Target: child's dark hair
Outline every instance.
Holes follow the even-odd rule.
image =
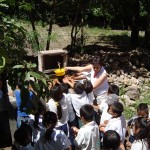
[[[82,117],[88,122],[92,121],[93,119],[94,114],[94,110],[92,106],[88,104],[83,105],[80,109],[80,115],[81,119]]]
[[[118,86],[114,84],[110,84],[108,90],[109,95],[110,94],[114,94],[119,95],[119,87]]]
[[[135,135],[135,139],[138,140],[146,139],[147,141],[147,143],[150,150],[150,122],[148,122],[147,118],[143,117],[139,117],[137,118],[136,118],[134,122],[135,130],[138,129],[140,129],[138,133]]]
[[[17,142],[22,146],[26,146],[30,143],[32,142],[32,128],[30,127],[31,126],[25,123],[22,123],[20,127],[15,131],[14,136],[15,141]]]
[[[50,94],[51,92],[51,96],[54,100],[55,101],[59,103],[55,106],[57,106],[57,113],[58,119],[61,119],[62,117],[62,110],[61,106],[59,102],[62,98],[63,97],[63,93],[60,85],[56,85],[51,89]]]
[[[67,94],[69,89],[69,84],[65,83],[61,83],[60,86],[62,90],[62,92]]]
[[[147,103],[140,103],[137,108],[137,110],[138,116],[139,114],[140,116],[143,111],[145,115],[146,113],[146,116],[142,116],[140,117],[144,117],[148,118],[149,110]]]
[[[83,84],[84,85],[84,89],[86,93],[87,94],[91,93],[93,90],[93,86],[91,82],[92,81],[86,80],[85,80]]]
[[[114,102],[111,106],[113,113],[116,113],[117,114],[116,117],[120,117],[121,116],[123,111],[124,111],[123,105],[119,102]]]
[[[35,113],[34,117],[35,115],[35,120],[33,125],[34,125],[35,128],[39,129],[39,125],[38,127],[39,123],[39,116],[45,113],[46,111],[46,106],[41,102],[39,102],[38,109],[39,110]]]
[[[57,116],[54,112],[48,111],[43,115],[43,125],[47,128],[44,136],[44,141],[47,142],[45,141],[50,141],[51,139],[51,134],[53,133],[53,129],[55,128],[57,121]]]
[[[74,85],[74,90],[76,94],[82,94],[84,90],[84,88],[83,84],[78,81],[78,83],[77,81]]]
[[[118,149],[120,145],[120,137],[118,133],[116,131],[112,130],[109,130],[105,132],[103,136],[103,149],[106,150],[104,149],[109,150],[118,150]]]

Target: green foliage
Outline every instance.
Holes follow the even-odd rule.
[[[31,45],[32,50],[34,51],[38,51],[43,50],[44,45],[45,44],[41,42],[38,46],[36,40],[37,35],[40,39],[40,34],[36,31],[29,31],[31,32],[27,32],[26,36],[27,34],[27,41],[29,45]]]
[[[14,65],[8,77],[8,81],[12,88],[15,89],[16,85],[18,81],[22,83],[24,86],[24,88],[28,89],[30,84],[33,89],[34,92],[35,90],[36,95],[39,99],[40,97],[47,98],[48,98],[49,94],[48,85],[47,86],[47,81],[50,81],[49,77],[41,72],[36,71],[36,64],[25,62],[27,61],[23,61],[21,65],[21,61],[19,65]]]
[[[37,67],[36,64],[31,63],[24,60],[24,56],[26,55],[24,48],[27,47],[26,42],[26,30],[14,19],[12,19],[6,15],[4,14],[6,13],[5,9],[9,8],[10,5],[7,5],[11,3],[11,5],[15,5],[15,0],[13,3],[13,0],[9,2],[7,3],[3,0],[4,1],[0,0],[0,7],[4,9],[0,10],[0,58],[0,76],[2,72],[4,74],[5,74],[9,84],[12,88],[13,90],[15,89],[18,82],[22,82],[23,86],[21,96],[24,107],[29,99],[29,87],[32,86],[32,88],[35,93],[34,100],[37,101],[42,97],[43,98],[48,98],[49,94],[48,86],[47,84],[47,80],[50,81],[49,77],[42,73],[37,71]],[[30,9],[24,8],[30,11]],[[34,35],[36,34],[38,33],[34,33]],[[30,111],[29,109],[26,111]]]

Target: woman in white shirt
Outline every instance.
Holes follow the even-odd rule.
[[[107,100],[108,83],[107,77],[107,73],[103,66],[101,58],[99,56],[95,56],[93,60],[92,59],[92,63],[86,66],[80,67],[81,66],[72,67],[68,67],[64,68],[67,70],[71,70],[81,72],[87,71],[85,72],[90,72],[91,76],[90,75],[90,80],[93,86],[93,91],[95,98],[96,96],[97,102],[99,105],[101,101],[103,101]],[[84,77],[82,76],[82,78],[86,78]]]
[[[135,137],[135,141],[133,142],[131,146],[131,150],[150,150],[150,124],[147,119],[143,117],[140,117],[136,119],[135,120],[133,127],[133,133]]]

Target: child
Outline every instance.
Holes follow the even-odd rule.
[[[71,81],[66,78],[64,81],[70,85],[73,89],[75,93],[70,94],[70,100],[72,103],[72,104],[77,116],[80,117],[80,113],[79,112],[81,107],[85,104],[91,104],[91,100],[90,102],[89,98],[86,93],[84,89],[84,87],[82,83],[78,81],[76,83],[70,82]]]
[[[118,99],[119,101],[119,96],[118,98],[119,92],[119,87],[117,85],[111,84],[110,83],[107,94],[107,99],[105,100],[110,99]],[[106,105],[106,102],[105,104],[106,101],[102,101],[96,108],[95,104],[93,107],[97,109],[101,109],[99,110],[102,112]]]
[[[110,107],[108,112],[112,115],[112,117],[109,121],[104,130],[104,132],[105,132],[109,130],[113,130],[117,132],[120,136],[122,143],[124,143],[126,128],[126,122],[124,116],[123,117],[122,113],[124,109],[123,110],[123,105],[119,102],[114,102]]]
[[[34,150],[34,148],[31,143],[32,143],[32,131],[31,127],[27,124],[26,123],[22,123],[20,127],[15,131],[14,136],[15,142],[13,148],[13,150]]]
[[[47,104],[48,110],[49,110],[57,114],[58,120],[56,127],[61,130],[63,130],[66,135],[70,134],[67,132],[69,131],[68,128],[68,123],[67,123],[69,119],[69,110],[72,110],[68,107],[70,107],[68,100],[68,97],[63,93],[60,85],[58,84],[57,84],[51,89],[50,94],[51,92],[51,98],[48,102]]]
[[[133,133],[135,137],[135,141],[133,142],[131,146],[131,150],[149,150],[150,148],[150,125],[147,119],[143,117],[138,117],[140,118],[136,118],[134,122],[133,129]]]
[[[108,90],[108,94],[107,92],[108,95],[113,94],[119,95],[119,87],[118,86],[114,84],[110,84]]]
[[[22,122],[24,122],[28,123],[29,121],[29,115],[30,114],[26,113],[28,100],[24,100],[22,99],[22,95],[20,94],[24,93],[22,94],[27,94],[28,97],[29,95],[29,99],[30,101],[33,97],[33,92],[29,91],[23,91],[23,86],[21,82],[18,82],[17,87],[16,85],[16,90],[14,92],[15,97],[16,97],[17,113],[17,128],[19,128]]]
[[[119,97],[118,95],[119,91],[119,87],[117,85],[111,84],[110,85],[108,89],[107,95],[107,99],[106,101],[102,101],[99,105],[95,105],[95,103],[93,106],[94,108],[99,110],[101,114],[101,118],[99,118],[99,120],[98,124],[100,124],[100,125],[104,123],[105,119],[106,120],[108,121],[111,117],[111,116],[107,111],[109,107],[109,105],[110,105],[115,101],[119,101]]]
[[[102,112],[100,122],[100,127],[99,125],[100,129],[100,132],[102,130],[103,132],[103,128],[106,127],[106,126],[108,122],[112,117],[112,116],[108,111],[110,107],[114,102],[118,102],[119,98],[118,100],[118,96],[114,96],[112,93],[108,98],[104,104],[105,104],[105,105]]]
[[[35,146],[35,149],[38,150],[70,150],[70,142],[66,135],[65,135],[63,131],[59,130],[58,131],[55,127],[57,123],[57,116],[54,112],[48,111],[44,114],[43,119],[43,124],[46,128],[45,132],[41,133],[40,139],[39,140]]]
[[[40,133],[44,130],[44,127],[42,123],[43,119],[43,116],[46,111],[46,107],[43,103],[42,105],[42,102],[39,102],[39,104],[38,111],[34,114],[36,115],[29,115],[30,119],[29,124],[31,126],[33,135],[33,140],[34,144],[38,141],[40,137]]]
[[[120,140],[120,136],[119,135],[116,131],[112,130],[109,130],[105,132],[103,136],[103,149],[101,150],[125,150],[125,149],[123,145],[124,144],[121,144]]]
[[[149,116],[149,109],[147,104],[145,103],[140,103],[137,108],[137,116],[131,118],[128,122],[128,126],[129,126],[133,125],[131,124],[134,123],[134,119],[138,118],[139,117],[144,117],[148,118]]]
[[[131,146],[131,143],[133,143],[135,139],[134,135],[133,134],[132,127],[136,118],[141,117],[143,117],[148,118],[149,116],[149,112],[148,105],[145,103],[140,103],[137,108],[137,116],[133,117],[128,121],[127,126],[127,133],[126,133],[128,138],[127,141],[126,146],[129,147]]]
[[[91,104],[93,104],[93,102],[95,98],[93,92],[93,87],[92,83],[88,80],[84,80],[83,84],[84,88],[85,91],[88,96],[89,99]]]
[[[99,131],[98,126],[95,121],[93,121],[94,114],[94,110],[92,106],[88,104],[86,104],[82,106],[80,110],[80,116],[82,123],[83,121],[84,126],[83,126],[79,129],[75,128],[77,127],[72,127],[73,130],[76,135],[77,135],[74,141],[75,145],[77,149],[86,150],[94,150],[96,149],[96,145],[98,141],[99,137]]]

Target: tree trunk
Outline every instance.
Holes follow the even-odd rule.
[[[145,42],[146,48],[150,48],[150,14],[148,12],[147,21],[146,19],[147,22],[145,32]]]
[[[50,41],[51,41],[50,37],[52,33],[53,22],[55,17],[55,11],[54,13],[56,5],[56,1],[54,0],[53,1],[52,8],[52,12],[51,10],[52,14],[50,20],[49,28],[48,33],[47,43],[46,46],[46,50],[49,50],[50,46]]]
[[[81,7],[77,6],[76,14],[72,25],[71,34],[71,48],[75,45],[76,41],[77,27],[77,22],[80,8]]]
[[[37,35],[37,31],[36,30],[34,21],[33,16],[33,11],[31,11],[30,13],[29,11],[29,16],[31,23],[34,35],[35,40],[37,47],[38,52],[40,50],[38,36]]]
[[[138,45],[138,41],[139,31],[139,19],[140,7],[139,0],[136,0],[135,5],[135,10],[134,15],[132,19],[132,23],[131,34],[131,45],[132,49],[136,49]]]
[[[48,35],[46,47],[46,50],[49,50],[50,46],[50,37],[52,33],[52,31],[53,21],[50,21],[49,30],[48,31]]]

